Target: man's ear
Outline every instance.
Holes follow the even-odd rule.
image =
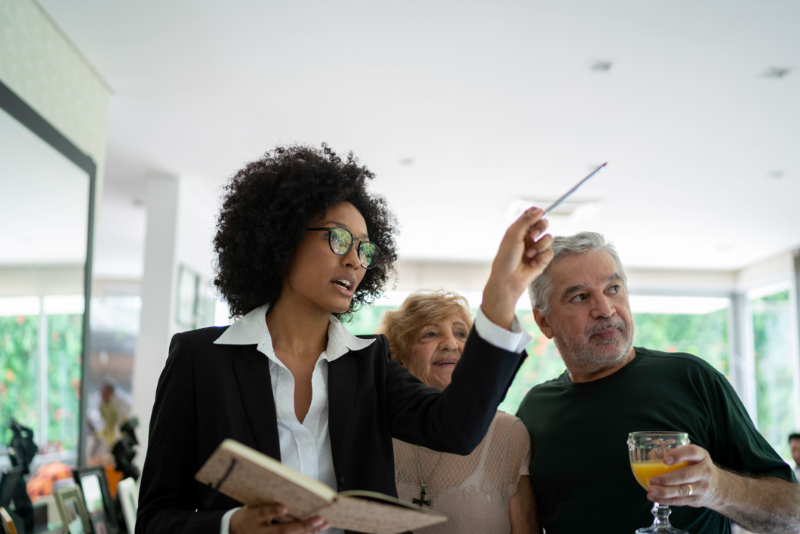
[[[549,339],[553,339],[553,332],[551,327],[550,327],[547,319],[541,312],[538,308],[534,308],[533,311],[534,319],[542,333]]]

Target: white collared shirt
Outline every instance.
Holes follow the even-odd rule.
[[[226,345],[257,345],[257,350],[268,358],[278,426],[281,460],[283,464],[333,488],[337,487],[330,440],[328,409],[328,364],[350,351],[362,350],[373,343],[376,339],[361,339],[350,333],[334,316],[330,318],[327,349],[318,357],[312,375],[312,401],[303,423],[297,419],[294,407],[294,378],[288,368],[276,357],[266,320],[269,305],[264,305],[250,312],[228,328],[214,343]],[[515,316],[511,332],[493,324],[480,309],[475,319],[475,330],[483,339],[499,348],[519,353],[531,339],[530,335],[522,329]],[[229,534],[230,519],[238,507],[225,513],[221,522],[221,534]],[[341,529],[328,529],[328,534],[344,534]]]

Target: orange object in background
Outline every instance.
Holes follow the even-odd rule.
[[[62,479],[73,479],[72,467],[57,461],[40,466],[34,475],[28,482],[26,488],[32,502],[36,502],[39,497],[46,495],[51,495],[53,492],[53,487],[55,482]]]
[[[688,461],[681,462],[677,464],[669,465],[664,464],[663,460],[650,460],[640,463],[632,463],[631,466],[635,477],[637,481],[644,489],[649,490],[650,485],[650,481],[653,477],[679,469],[688,466]]]
[[[122,472],[118,471],[111,465],[105,464],[105,471],[111,497],[115,498],[117,494],[117,484],[121,481],[123,476]]]

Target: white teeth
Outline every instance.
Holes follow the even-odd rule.
[[[347,280],[336,280],[334,283],[341,286],[346,289],[349,289],[351,285],[351,282]]]

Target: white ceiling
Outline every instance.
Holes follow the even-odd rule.
[[[106,191],[124,202],[143,197],[143,178],[149,170],[191,175],[216,189],[245,162],[281,142],[328,143],[340,153],[351,149],[378,175],[374,189],[385,195],[401,221],[400,258],[490,261],[508,221],[503,216],[517,196],[553,199],[587,173],[589,167],[609,160],[609,165],[579,192],[580,198],[598,200],[597,209],[577,222],[552,224],[558,234],[590,229],[603,232],[617,244],[627,265],[636,267],[735,269],[800,245],[800,69],[779,80],[757,76],[769,66],[800,67],[800,3],[793,0],[724,0],[658,2],[573,0],[468,2],[444,1],[177,1],[109,2],[105,0],[40,0],[41,4],[116,91],[111,104]],[[110,208],[98,224],[123,229],[126,219]],[[586,67],[591,57],[614,60],[610,72],[592,72]],[[98,242],[98,261],[106,250]]]

